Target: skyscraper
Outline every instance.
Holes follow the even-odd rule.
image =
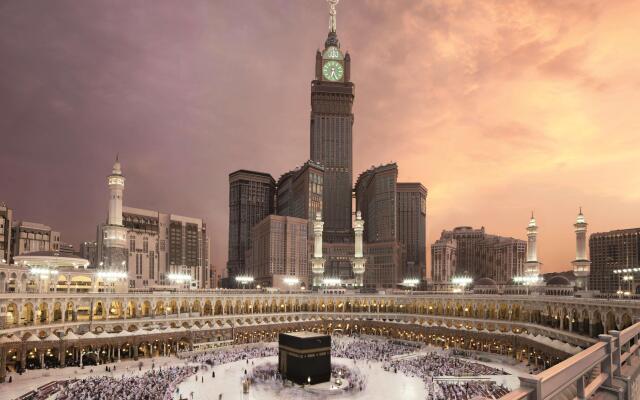
[[[300,168],[284,174],[278,179],[275,212],[280,215],[306,219],[309,223],[307,254],[317,254],[312,245],[314,236],[320,235],[313,228],[317,211],[321,211],[322,256],[314,257],[314,282],[319,283],[324,278],[339,278],[344,286],[363,284],[367,288],[394,288],[405,278],[424,277],[426,253],[426,190],[421,184],[407,184],[399,196],[397,188],[397,165],[393,163],[365,171],[353,189],[353,105],[355,88],[350,78],[350,55],[342,51],[336,28],[336,0],[329,0],[329,31],[322,50],[316,52],[315,75],[311,83],[310,160]],[[241,191],[252,181],[255,187],[261,186],[265,191],[252,197],[256,202],[259,196],[265,206],[272,197],[268,192],[276,187],[270,175],[242,170],[230,174],[229,256],[228,261],[229,279],[224,286],[232,286],[235,275],[246,272],[245,255],[254,242],[251,238],[250,228],[274,211],[268,207],[248,207],[240,202]],[[360,227],[352,227],[355,211],[361,211],[364,226],[362,256],[355,250],[354,229],[360,234]],[[357,209],[352,211],[353,194],[355,190]],[[398,209],[398,198],[403,198],[403,209]],[[406,249],[411,249],[411,260],[407,262]],[[399,216],[403,218],[402,226],[397,225]]]
[[[271,175],[266,173],[244,170],[239,170],[229,174],[229,232],[228,261],[227,265],[228,273],[228,280],[233,284],[234,277],[246,273],[245,255],[250,243],[250,236],[251,228],[267,216],[274,213],[275,189],[275,181]]]
[[[426,266],[426,206],[427,190],[421,183],[397,183],[397,196],[396,200],[397,216],[397,235],[398,241],[404,245],[406,250],[406,264],[402,275],[407,278],[413,278],[426,279],[427,275]]]
[[[169,274],[182,274],[191,276],[191,287],[204,288],[209,284],[209,239],[207,233],[206,225],[202,219],[182,216],[155,211],[130,207],[123,207],[123,224],[127,230],[128,252],[127,262],[129,278],[128,287],[133,288],[141,288],[175,284],[167,278]]]
[[[299,280],[295,288],[308,285],[310,276],[307,241],[308,235],[308,220],[304,219],[286,216],[270,215],[251,228],[251,247],[247,252],[247,273],[255,278],[256,282],[263,286],[270,286],[282,289],[290,289],[287,279],[295,278]]]
[[[39,223],[22,221],[13,227],[11,237],[12,243],[11,260],[17,256],[35,252],[60,252],[60,233],[52,230],[49,226]]]
[[[300,167],[284,174],[280,177],[277,184],[276,211],[278,215],[287,216],[306,219],[312,221],[318,211],[322,211],[322,201],[324,178],[324,168],[320,165],[312,161],[308,161]],[[312,233],[312,227],[309,223],[309,232]]]
[[[97,241],[86,241],[82,243],[81,242],[79,250],[80,257],[89,260],[91,269],[97,266]]]
[[[350,235],[352,215],[352,200],[351,195],[353,176],[352,141],[352,128],[354,119],[352,111],[355,86],[350,80],[350,54],[342,52],[336,30],[335,3],[330,7],[329,32],[323,50],[316,53],[315,78],[311,83],[310,151],[310,159],[324,166],[323,209],[322,214],[326,231],[343,232]]]
[[[362,217],[366,222],[364,229],[364,237],[368,243],[387,241],[395,241],[397,238],[396,188],[398,172],[397,165],[392,163],[375,167],[373,167],[361,174],[358,178],[355,186],[356,202],[356,207],[362,213]]]
[[[486,234],[483,226],[480,230],[469,227],[458,227],[450,231],[443,231],[439,240],[432,245],[432,276],[435,283],[448,283],[452,275],[467,275],[476,280],[482,278],[489,278],[500,284],[507,284],[516,276],[523,275],[527,245],[525,241],[513,238]]]
[[[11,258],[11,236],[12,232],[13,210],[9,208],[4,204],[0,204],[0,263],[9,263]]]
[[[622,274],[614,274],[614,270],[620,269],[629,270],[636,268],[640,268],[640,228],[617,230],[607,232],[595,233],[590,236],[589,243],[591,262],[589,281],[589,290],[597,290],[604,293],[614,293],[618,290],[626,291],[628,283],[622,282]],[[636,275],[635,271],[626,275]]]

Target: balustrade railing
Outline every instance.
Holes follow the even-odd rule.
[[[609,335],[599,335],[599,342],[581,352],[536,375],[528,375],[520,377],[521,388],[501,397],[500,400],[550,400],[569,388],[575,386],[575,399],[581,400],[589,398],[600,390],[605,390],[619,394],[623,390],[613,386],[613,378],[622,377],[622,369],[632,356],[640,356],[640,321],[622,331],[609,331]]]

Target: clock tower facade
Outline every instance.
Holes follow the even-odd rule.
[[[322,214],[327,240],[331,241],[332,237],[347,236],[351,235],[352,211],[353,157],[352,151],[353,145],[352,127],[354,120],[352,109],[355,89],[354,85],[350,80],[350,55],[342,53],[336,31],[335,4],[330,10],[329,31],[323,50],[316,53],[315,78],[311,83],[310,151],[310,158],[324,166],[323,197],[323,210]]]

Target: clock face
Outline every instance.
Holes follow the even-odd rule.
[[[323,56],[324,59],[342,60],[343,58],[342,54],[338,48],[334,46],[330,46],[324,51]]]
[[[326,80],[333,81],[340,81],[343,77],[344,69],[341,63],[333,60],[325,62],[322,69],[323,75]]]

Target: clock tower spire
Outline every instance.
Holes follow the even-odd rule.
[[[339,0],[326,0],[329,4],[329,30],[330,34],[331,32],[336,33],[336,5],[338,4]]]
[[[327,0],[329,7],[329,18],[328,35],[322,50],[318,50],[316,54],[315,76],[311,84],[310,159],[319,163],[325,167],[323,187],[323,209],[322,213],[327,242],[352,240],[352,187],[353,183],[352,162],[352,139],[354,86],[350,79],[350,55],[342,52],[336,31],[336,6],[340,0]]]

